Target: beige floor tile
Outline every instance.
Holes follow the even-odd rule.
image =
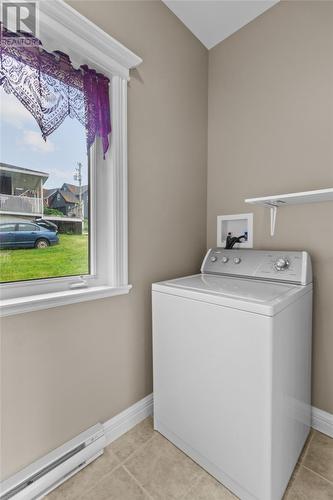
[[[211,476],[209,474],[205,474],[190,490],[183,500],[236,500],[237,498],[227,489],[220,483]]]
[[[333,439],[323,434],[316,431],[311,441],[308,449],[303,461],[303,465],[312,470],[318,473],[327,479],[333,482]]]
[[[156,433],[152,439],[126,462],[125,466],[133,475],[150,495],[156,500],[171,500],[178,499],[184,496],[190,488],[194,480],[198,479],[203,472],[200,467],[162,436]]]
[[[238,498],[202,469],[161,435],[153,430],[152,418],[148,418],[109,446],[105,450],[102,456],[48,495],[47,500],[149,500],[234,500]],[[296,468],[285,495],[284,500],[333,500],[333,439],[313,430],[300,456],[300,463]]]
[[[153,436],[154,432],[153,427],[153,420],[150,416],[111,444],[111,448],[121,462],[125,460],[136,450],[143,444],[149,440]]]
[[[76,474],[53,491],[46,497],[49,500],[72,500],[81,498],[82,494],[95,485],[101,479],[106,475],[112,472],[120,463],[110,447],[109,445],[105,450],[103,455]]]
[[[149,500],[149,498],[141,488],[122,466],[120,466],[113,472],[102,479],[95,487],[80,498],[80,500]]]
[[[305,467],[300,466],[297,471],[284,497],[284,500],[333,500],[333,485]]]

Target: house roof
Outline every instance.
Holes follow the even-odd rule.
[[[80,191],[80,187],[69,183],[64,183],[61,189],[64,190],[64,186],[65,187],[74,194],[77,195],[79,195]],[[88,189],[88,185],[83,185],[85,186],[81,186],[81,194],[85,193]]]
[[[45,180],[49,177],[49,173],[39,171],[13,165],[1,162],[0,163],[0,170],[5,171],[12,172],[16,172],[22,174],[37,176],[39,176],[45,178]]]
[[[76,195],[75,195],[70,191],[65,191],[61,189],[56,189],[51,195],[53,196],[57,194],[57,193],[61,193],[60,194],[65,201],[65,202],[70,203],[78,204],[79,202],[79,201]]]
[[[43,197],[46,198],[50,197],[56,190],[57,192],[57,188],[53,188],[49,189],[44,188],[43,191]]]

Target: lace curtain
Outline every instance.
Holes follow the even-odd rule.
[[[50,53],[44,50],[40,41],[27,33],[14,33],[9,31],[1,24],[0,80],[0,84],[8,94],[14,94],[35,118],[39,126],[44,139],[60,126],[66,117],[76,118],[86,128],[87,144],[88,151],[97,136],[101,138],[104,158],[109,146],[109,136],[111,129],[109,94],[109,78],[84,65],[77,69],[73,67],[67,54],[57,51]]]

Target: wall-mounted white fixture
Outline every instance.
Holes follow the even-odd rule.
[[[235,244],[234,248],[253,248],[253,213],[247,213],[243,214],[223,215],[217,217],[217,246],[222,247],[226,247],[226,240],[229,232],[233,236],[239,237],[247,233],[247,240],[243,240],[239,243]]]
[[[246,203],[254,204],[269,207],[271,214],[271,236],[274,236],[276,223],[277,212],[277,208],[283,206],[297,204],[313,203],[333,201],[333,188],[329,188],[327,189],[315,190],[311,191],[285,194],[254,198],[250,198],[245,200]]]

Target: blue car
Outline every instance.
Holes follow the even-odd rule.
[[[52,228],[48,229],[37,224],[26,222],[7,222],[0,224],[0,249],[17,248],[45,248],[51,245],[57,244],[60,241],[56,230]]]

